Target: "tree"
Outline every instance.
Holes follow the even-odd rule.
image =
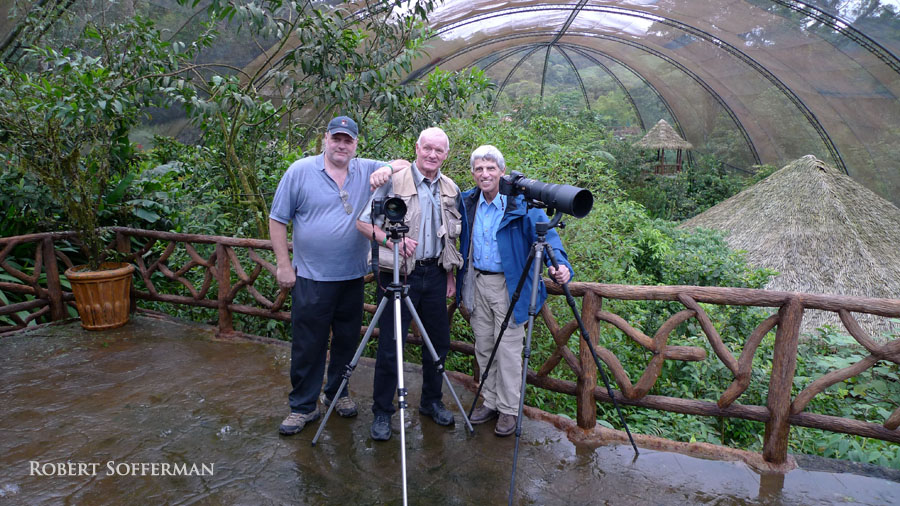
[[[478,106],[489,98],[481,94],[490,84],[478,69],[451,74],[437,69],[422,80],[406,81],[414,59],[423,55],[424,44],[429,35],[424,24],[436,2],[396,0],[376,3],[364,12],[354,13],[317,2],[286,2],[275,0],[247,3],[236,0],[213,0],[207,10],[210,23],[228,22],[251,32],[263,50],[254,63],[239,69],[220,64],[211,75],[198,69],[189,73],[186,84],[166,90],[183,103],[190,117],[203,133],[206,143],[216,143],[235,207],[250,207],[260,237],[266,236],[268,207],[259,176],[259,162],[273,145],[283,140],[302,147],[309,145],[329,115],[340,113],[353,116],[364,128],[369,117],[376,116],[389,126],[386,136],[399,135],[410,130],[432,125],[449,116],[462,114],[470,102]]]

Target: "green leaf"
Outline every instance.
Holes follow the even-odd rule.
[[[133,212],[134,215],[150,223],[154,223],[160,219],[160,215],[154,212],[141,207],[136,207]]]
[[[127,189],[135,178],[137,173],[130,172],[125,175],[112,192],[108,195],[106,200],[107,204],[112,205],[117,204],[123,197]]]

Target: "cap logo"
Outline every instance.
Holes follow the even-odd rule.
[[[346,126],[347,125],[347,121],[345,120],[341,120],[341,122],[342,126]]]

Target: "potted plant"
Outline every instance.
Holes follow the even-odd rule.
[[[75,49],[29,48],[15,64],[0,63],[0,156],[34,174],[48,187],[59,207],[59,218],[77,233],[87,262],[66,271],[84,327],[90,329],[113,328],[127,323],[130,306],[130,287],[134,265],[104,262],[106,254],[100,219],[112,177],[125,172],[135,153],[127,135],[138,122],[140,111],[158,97],[163,77],[181,58],[169,59],[170,49],[149,22],[133,21],[104,27],[87,26]]]

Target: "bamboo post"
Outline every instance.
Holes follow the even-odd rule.
[[[582,373],[578,378],[576,386],[577,425],[583,429],[592,429],[596,426],[597,411],[596,402],[594,396],[594,390],[597,385],[597,368],[589,348],[582,338],[579,342],[579,359]],[[590,337],[591,343],[596,350],[598,341],[599,327],[599,322],[595,315],[602,309],[602,298],[591,291],[586,291],[582,299],[582,319],[585,327]]]
[[[60,279],[53,238],[48,236],[41,241],[43,250],[42,253],[46,274],[51,317],[53,321],[64,319],[66,315]]]
[[[779,311],[779,320],[774,346],[772,371],[769,386],[767,405],[769,418],[765,426],[763,457],[765,461],[779,465],[786,461],[790,428],[791,393],[796,366],[799,332],[804,310],[802,302],[799,297],[792,297]]]
[[[227,334],[233,332],[233,316],[228,307],[228,296],[231,289],[230,276],[230,258],[226,251],[226,246],[221,243],[216,243],[216,276],[218,287],[218,329],[220,334]]]

